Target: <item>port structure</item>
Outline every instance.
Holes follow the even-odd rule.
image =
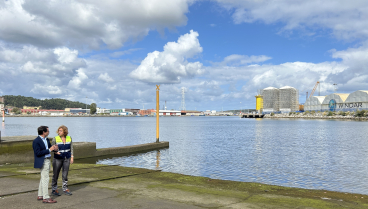
[[[260,95],[255,96],[256,98],[256,110],[258,113],[262,113],[263,109],[263,96],[259,94]]]
[[[309,97],[309,98],[313,96],[314,93],[317,88],[318,86],[319,88],[319,97],[320,95],[320,83],[321,82],[317,81]]]

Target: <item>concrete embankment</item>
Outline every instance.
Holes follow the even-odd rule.
[[[44,204],[36,200],[40,175],[38,169],[34,169],[32,164],[0,165],[0,200],[1,208],[81,208],[148,208],[153,209],[164,208],[187,209],[196,208],[245,209],[250,208],[254,209],[275,208],[335,208],[368,208],[368,196],[364,195],[344,193],[321,190],[311,190],[268,185],[257,183],[240,182],[212,179],[204,177],[198,177],[146,169],[90,164],[78,164],[77,160],[70,168],[69,175],[69,188],[73,194],[72,196],[63,195],[59,197],[52,197],[59,202],[52,205]],[[61,186],[61,177],[57,183]]]
[[[91,158],[95,157],[111,155],[128,154],[153,150],[165,148],[169,147],[169,142],[164,141],[157,143],[151,143],[136,145],[122,147],[106,148],[100,149],[96,149],[96,142],[73,142],[74,154],[74,159]],[[0,164],[11,163],[28,163],[33,162],[34,158],[32,143],[35,137],[36,136],[14,136],[12,137],[2,137],[0,145]],[[48,138],[51,140],[53,138]]]

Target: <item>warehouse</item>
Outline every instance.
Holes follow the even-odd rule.
[[[175,110],[159,110],[159,115],[166,116],[181,116],[181,111]]]
[[[345,101],[349,95],[349,94],[334,93],[329,95],[327,95],[322,104],[322,111],[338,111],[342,110],[342,105],[340,104],[344,104]]]
[[[349,94],[335,93],[329,95],[325,97],[313,97],[308,98],[305,104],[304,109],[307,111],[345,111],[343,112],[349,111],[364,110],[362,109],[368,110],[368,91],[364,90],[359,90]],[[322,99],[323,98],[323,102]]]
[[[304,110],[307,111],[322,111],[322,104],[326,96],[312,96],[307,99],[304,105]]]

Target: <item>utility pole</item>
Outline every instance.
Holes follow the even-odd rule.
[[[185,89],[183,86],[181,89],[182,99],[181,106],[181,110],[186,110],[185,103]]]
[[[240,103],[240,108],[241,106],[240,110],[240,114],[239,115],[242,113],[242,109],[241,102]]]

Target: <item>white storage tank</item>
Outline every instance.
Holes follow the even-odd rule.
[[[275,112],[279,112],[279,94],[280,90],[274,87],[269,87],[262,90],[261,94],[263,97],[263,112],[267,114],[268,113]]]
[[[279,108],[282,113],[286,113],[298,111],[299,109],[299,102],[298,98],[299,98],[298,90],[295,88],[288,86],[286,86],[279,89]]]

